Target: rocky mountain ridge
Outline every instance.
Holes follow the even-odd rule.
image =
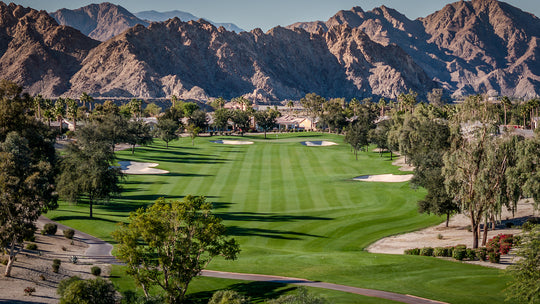
[[[23,85],[31,95],[40,93],[47,97],[67,96],[77,97],[84,91],[96,97],[114,97],[167,98],[174,94],[185,99],[207,100],[219,96],[227,98],[243,96],[262,102],[274,100],[297,99],[311,92],[327,97],[357,97],[382,96],[392,98],[411,89],[423,94],[439,85],[456,94],[486,93],[526,97],[539,95],[540,77],[537,18],[504,3],[493,0],[474,0],[454,3],[423,19],[410,20],[395,10],[383,7],[366,12],[359,8],[339,12],[327,22],[299,23],[286,28],[276,27],[265,33],[260,29],[237,33],[215,26],[204,20],[184,22],[177,18],[145,25],[138,24],[101,43],[70,27],[59,25],[44,12],[0,2],[0,78],[7,78]],[[109,14],[90,10],[83,13],[116,23],[114,16],[128,15],[118,10]],[[84,30],[102,34],[97,22]]]
[[[195,21],[201,19],[200,17],[197,17],[189,13],[177,10],[161,12],[158,12],[154,10],[149,11],[144,11],[133,14],[143,20],[154,22],[163,22],[176,17],[183,21],[188,21],[192,20]],[[234,31],[238,33],[245,30],[232,23],[222,23],[216,22],[203,18],[212,24],[217,27],[223,26],[227,31]]]
[[[522,11],[506,3],[494,0],[474,0],[455,2],[424,18],[411,20],[395,10],[384,6],[365,12],[359,6],[347,11],[340,11],[326,22],[318,21],[292,24],[286,28],[302,28],[312,33],[323,32],[336,25],[346,24],[351,27],[361,29],[373,40],[384,45],[394,44],[400,47],[412,57],[424,70],[427,74],[441,86],[456,96],[479,93],[487,93],[491,95],[507,95],[528,98],[540,95],[540,68],[537,60],[539,50],[537,46],[540,38],[540,20],[533,15]]]

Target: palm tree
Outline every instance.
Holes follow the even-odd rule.
[[[83,106],[86,106],[87,101],[89,104],[89,108],[90,112],[92,109],[91,105],[94,101],[93,97],[92,97],[85,92],[83,92],[80,97],[80,101],[82,102]]]
[[[75,132],[76,128],[76,122],[78,109],[78,105],[76,101],[70,98],[67,98],[66,100],[67,108],[67,112],[68,116],[72,118],[73,122],[73,129]]]
[[[62,132],[62,121],[66,114],[66,102],[64,98],[58,98],[55,103],[54,106],[54,113],[59,123],[59,128],[61,134]]]
[[[503,96],[501,99],[501,102],[503,106],[504,110],[504,125],[507,125],[507,110],[511,108],[512,104],[510,100],[507,96]]]
[[[378,103],[380,110],[380,117],[383,117],[384,115],[385,108],[387,104],[386,100],[384,98],[380,98],[379,102]]]
[[[40,121],[42,117],[41,112],[41,108],[43,104],[44,100],[41,94],[37,94],[33,99],[34,103],[34,106],[36,110],[36,118],[40,119]]]

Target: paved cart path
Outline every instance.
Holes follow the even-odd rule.
[[[355,287],[296,278],[277,276],[226,272],[206,270],[203,270],[201,275],[207,277],[241,280],[267,282],[289,284],[320,288],[345,292],[366,296],[386,299],[409,304],[447,304],[444,302],[437,301],[410,295],[371,289],[367,289]],[[89,245],[83,258],[102,263],[121,265],[123,263],[118,260],[111,254],[113,247],[111,244],[83,232],[74,229],[76,234],[74,238]],[[53,223],[57,224],[59,230],[73,229],[64,225],[55,222],[43,216],[38,219],[37,226],[41,228],[45,223]]]

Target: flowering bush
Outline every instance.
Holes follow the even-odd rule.
[[[512,248],[513,242],[513,235],[511,234],[500,234],[496,236],[489,240],[486,247],[488,252],[498,253],[503,254],[507,254],[510,250]]]
[[[24,290],[25,295],[31,296],[36,290],[34,287],[26,287]]]

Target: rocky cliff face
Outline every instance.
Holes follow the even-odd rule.
[[[96,40],[105,41],[138,24],[146,26],[150,23],[140,19],[135,16],[123,7],[109,3],[102,3],[100,4],[93,4],[73,10],[66,9],[62,9],[50,14],[59,24],[69,26],[78,29],[84,34]]]
[[[183,22],[177,18],[146,26],[136,25],[101,43],[70,27],[58,25],[48,14],[12,4],[0,3],[0,77],[16,81],[33,94],[40,93],[48,97],[65,96],[78,97],[83,91],[95,96],[118,97],[168,97],[174,94],[182,98],[203,100],[220,96],[229,98],[243,95],[258,101],[296,99],[312,92],[328,97],[364,97],[376,95],[394,98],[410,89],[423,93],[435,87],[437,82],[451,93],[461,94],[488,93],[528,97],[540,94],[539,37],[539,19],[496,0],[475,0],[454,3],[425,18],[411,21],[397,11],[384,7],[365,12],[359,8],[340,12],[326,22],[296,24],[292,29],[277,27],[264,34],[259,28],[249,32],[234,33],[214,26],[204,20]],[[117,20],[97,9],[84,14],[102,16],[101,20]],[[98,27],[90,26],[87,30],[97,31]]]
[[[153,22],[161,22],[169,20],[167,19],[172,19],[176,17],[183,21],[188,21],[192,20],[195,21],[202,18],[194,16],[190,13],[177,10],[171,11],[162,12],[158,12],[154,10],[149,11],[144,11],[136,13],[134,15],[141,19]],[[210,23],[217,27],[223,26],[226,30],[230,31],[234,31],[238,33],[244,31],[244,30],[232,23],[219,23],[206,19]]]
[[[505,3],[494,0],[473,0],[453,3],[425,18],[410,20],[395,10],[383,6],[366,12],[357,7],[347,11],[341,11],[325,22],[298,23],[288,26],[288,28],[300,27],[312,32],[327,31],[332,26],[346,24],[354,28],[359,28],[373,40],[384,45],[395,44],[399,46],[412,57],[415,62],[434,80],[451,93],[458,95],[481,93],[508,95],[520,97],[531,97],[540,95],[540,71],[536,58],[538,51],[537,45],[540,34],[540,19]]]
[[[395,47],[386,48],[371,41],[365,34],[362,40],[351,36],[351,29],[345,26],[338,30],[321,35],[308,33],[303,30],[293,30],[277,27],[265,33],[258,29],[238,34],[219,29],[204,20],[183,22],[176,18],[163,23],[153,23],[148,28],[137,26],[95,48],[84,61],[82,69],[72,78],[71,94],[76,95],[85,90],[104,96],[118,96],[166,97],[174,94],[186,98],[201,98],[221,96],[228,98],[243,95],[259,100],[276,100],[288,98],[299,98],[310,92],[332,97],[343,96],[349,97],[376,94],[394,97],[400,92],[410,88],[419,90],[433,87],[433,83],[411,59],[407,54]],[[376,52],[388,53],[389,59]]]
[[[80,63],[86,56],[89,50],[97,46],[98,42],[82,34],[78,31],[70,27],[60,26],[44,11],[38,11],[11,4],[7,5],[0,1],[0,77],[14,81],[25,87],[28,92],[32,94],[40,93],[49,96],[57,96],[69,90],[69,80],[81,67]]]

